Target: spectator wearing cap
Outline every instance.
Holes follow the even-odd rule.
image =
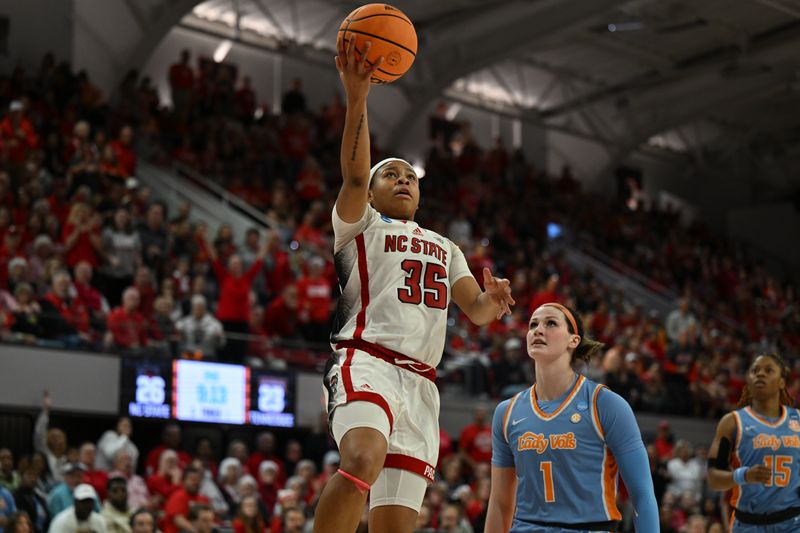
[[[120,451],[126,451],[134,465],[138,462],[139,452],[138,448],[135,443],[131,440],[132,434],[132,427],[131,420],[124,416],[119,418],[114,429],[107,430],[102,435],[97,444],[97,456],[95,466],[100,470],[110,471],[114,464]]]
[[[105,342],[106,348],[115,349],[125,353],[139,354],[144,353],[150,342],[149,327],[148,321],[139,310],[140,299],[138,290],[130,286],[123,294],[122,306],[116,308],[108,315]]]
[[[671,431],[669,421],[663,420],[658,424],[656,437],[654,443],[657,457],[659,461],[666,461],[672,458],[674,445],[674,437]]]
[[[139,235],[133,228],[129,210],[124,207],[120,207],[115,210],[112,225],[105,228],[102,234],[103,248],[105,255],[105,262],[100,269],[105,281],[104,293],[112,306],[118,305],[121,300],[121,296],[124,289],[132,284],[135,271],[141,263],[142,251],[142,246]]]
[[[136,464],[128,450],[122,447],[116,454],[112,469],[109,473],[109,478],[119,477],[124,478],[127,483],[128,505],[130,509],[149,508],[151,503],[151,497],[146,483],[143,478],[135,473],[134,468]]]
[[[189,467],[184,471],[183,480],[183,486],[169,497],[164,507],[165,516],[162,529],[164,533],[178,533],[182,531],[192,531],[199,533],[191,522],[189,517],[190,509],[199,504],[209,505],[209,499],[199,493],[200,486],[202,479],[202,473],[194,467]]]
[[[214,247],[207,244],[206,239],[202,238],[199,243],[211,259],[211,265],[220,287],[219,298],[217,305],[217,317],[222,323],[227,336],[227,342],[221,354],[225,360],[233,362],[240,362],[244,360],[247,343],[245,336],[249,329],[249,305],[251,289],[254,278],[260,272],[266,252],[266,245],[261,247],[254,263],[245,272],[241,257],[237,254],[231,255],[227,262],[227,267],[223,266]]]
[[[175,326],[181,338],[180,349],[181,353],[201,354],[206,357],[214,358],[219,347],[223,345],[225,341],[222,323],[207,311],[207,302],[203,295],[197,294],[191,297],[191,310],[190,314],[180,319]]]
[[[330,316],[333,304],[332,295],[332,290],[329,280],[323,276],[325,264],[324,259],[314,256],[308,262],[308,272],[297,281],[299,313],[304,337],[308,340],[320,342],[324,342],[330,334]]]
[[[52,282],[52,288],[41,301],[42,309],[45,320],[44,328],[49,337],[68,346],[72,347],[91,340],[90,321],[88,312],[84,305],[70,294],[71,278],[67,271],[62,270],[55,273]]]
[[[17,174],[22,171],[22,167],[28,156],[39,144],[39,139],[31,122],[25,115],[25,104],[20,100],[12,100],[9,106],[7,115],[0,123],[0,137],[7,148],[9,168],[12,174]]]
[[[75,533],[81,531],[90,531],[94,533],[107,533],[106,523],[99,513],[94,510],[98,507],[98,497],[93,487],[88,484],[78,484],[73,491],[74,503],[56,515],[50,525],[48,533]]]
[[[74,504],[74,490],[83,482],[86,469],[82,464],[76,462],[74,463],[66,463],[61,469],[61,474],[63,478],[63,482],[58,484],[50,492],[47,499],[47,506],[50,516],[53,517]],[[97,509],[99,512],[99,505]]]
[[[104,503],[101,515],[105,521],[107,529],[109,533],[131,533],[130,519],[132,514],[128,504],[127,479],[120,477],[111,477],[107,483],[107,498]]]
[[[93,442],[85,442],[80,446],[78,457],[78,461],[85,470],[83,481],[93,486],[98,494],[101,500],[105,500],[108,479],[108,475],[107,471],[95,468],[97,457],[97,449]]]

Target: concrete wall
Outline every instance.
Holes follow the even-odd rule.
[[[54,53],[58,60],[69,60],[72,56],[72,32],[73,0],[0,0],[0,16],[10,18],[7,56],[0,55],[0,70],[8,72],[18,64],[23,64],[30,70],[38,67],[44,54],[49,51]]]

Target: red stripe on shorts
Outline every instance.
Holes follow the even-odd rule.
[[[400,353],[384,347],[361,339],[351,339],[342,341],[336,344],[336,349],[346,348],[359,350],[396,366],[417,374],[435,383],[436,374],[436,370],[432,367]]]
[[[366,401],[377,405],[383,409],[388,418],[391,434],[393,427],[393,416],[388,404],[382,396],[374,392],[364,391],[355,391],[352,382],[351,370],[350,369],[355,352],[355,348],[348,348],[345,361],[342,367],[342,380],[346,395],[346,403],[357,401]]]
[[[408,471],[415,473],[424,477],[430,481],[434,481],[435,472],[435,468],[431,465],[422,460],[405,455],[399,454],[387,454],[384,464],[384,468],[394,468]]]
[[[363,232],[355,237],[357,248],[357,256],[359,275],[361,287],[361,308],[357,316],[356,328],[354,334],[354,339],[360,339],[365,328],[366,318],[366,309],[369,303],[369,278],[367,268],[367,262],[364,237]]]

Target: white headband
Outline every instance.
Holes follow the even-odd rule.
[[[371,186],[371,182],[374,176],[381,167],[388,163],[393,162],[401,162],[406,164],[413,169],[413,165],[407,161],[403,159],[399,158],[395,158],[387,158],[379,162],[371,168],[369,176],[369,183]]]

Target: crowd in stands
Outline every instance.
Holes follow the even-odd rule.
[[[217,358],[225,361],[276,364],[293,351],[280,348],[293,340],[323,350],[338,288],[331,253],[330,214],[339,184],[339,141],[346,108],[332,87],[332,100],[320,110],[309,109],[300,79],[284,94],[280,114],[259,105],[254,89],[236,67],[184,54],[168,71],[172,106],[161,105],[151,79],[132,70],[109,99],[92,83],[89,75],[47,55],[35,71],[19,67],[0,82],[0,177],[0,336],[10,342],[156,356]],[[477,144],[468,125],[447,121],[441,108],[432,118],[419,223],[450,237],[462,247],[475,273],[485,265],[512,281],[516,306],[514,314],[485,328],[475,328],[455,308],[441,378],[461,381],[474,393],[504,398],[533,381],[521,341],[529,313],[542,302],[559,301],[579,309],[591,335],[605,343],[607,350],[585,370],[590,377],[607,383],[639,410],[717,416],[738,400],[748,359],[757,350],[778,349],[799,373],[800,317],[795,286],[781,283],[730,243],[698,224],[682,226],[677,212],[644,203],[636,208],[584,192],[567,167],[555,178],[538,169],[520,149],[508,150],[500,139],[487,150]],[[273,229],[254,228],[240,236],[223,224],[213,236],[186,203],[172,213],[136,177],[136,144],[161,164],[181,163],[213,179],[263,212]],[[654,288],[664,285],[683,299],[668,318],[634,306],[623,293],[609,289],[587,272],[575,271],[546,237],[549,222],[563,223],[579,243],[588,243],[618,262],[650,274]],[[800,380],[791,380],[791,395],[800,398]],[[379,144],[372,139],[373,161],[382,156]],[[302,360],[313,366],[325,355]]]
[[[321,414],[319,426],[309,434],[288,434],[282,443],[270,431],[249,434],[253,441],[232,438],[226,442],[215,439],[224,449],[215,449],[210,437],[202,434],[188,447],[180,425],[170,423],[163,425],[160,444],[142,449],[130,419],[124,417],[93,440],[81,442],[51,422],[52,398],[45,392],[29,448],[18,451],[0,447],[0,533],[70,533],[87,530],[97,533],[208,533],[224,531],[239,533],[307,533],[312,530],[315,504],[328,478],[338,469],[339,456],[327,431],[327,417]],[[473,421],[462,429],[457,439],[442,429],[436,480],[429,486],[415,529],[416,533],[479,533],[483,532],[490,486],[491,433],[489,414],[484,407],[476,407]],[[705,447],[694,450],[687,441],[674,441],[668,422],[662,422],[656,434],[645,438],[661,517],[662,533],[720,533],[730,510],[721,494],[710,492],[705,482],[707,457]],[[632,509],[623,485],[617,502],[624,516],[621,531],[633,532]],[[366,517],[358,531],[367,532]]]

